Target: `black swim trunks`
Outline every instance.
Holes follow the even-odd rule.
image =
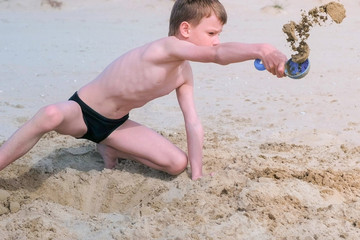
[[[87,131],[85,135],[79,138],[87,139],[96,143],[100,142],[109,136],[114,130],[120,126],[129,118],[129,113],[123,117],[119,119],[109,119],[101,115],[91,108],[79,98],[79,97],[76,91],[73,96],[68,99],[74,101],[80,105],[82,112],[84,121],[87,127]]]

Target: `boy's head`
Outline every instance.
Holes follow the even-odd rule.
[[[172,9],[170,19],[169,31],[168,36],[174,36],[178,33],[181,22],[187,22],[193,25],[193,26],[197,26],[204,17],[210,17],[213,13],[223,25],[227,23],[227,15],[225,10],[222,4],[217,0],[176,0]]]

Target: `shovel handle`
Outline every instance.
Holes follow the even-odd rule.
[[[261,59],[255,59],[254,64],[255,68],[260,71],[262,71],[266,70],[265,66],[263,65]]]

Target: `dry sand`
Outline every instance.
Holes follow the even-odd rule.
[[[343,0],[347,16],[342,23],[313,28],[310,40],[312,69],[302,80],[278,79],[267,73],[255,71],[252,61],[226,66],[192,63],[196,82],[196,103],[206,131],[204,154],[204,169],[206,173],[215,172],[214,176],[191,182],[187,172],[177,177],[172,177],[130,161],[123,161],[113,170],[102,170],[103,164],[92,143],[53,133],[47,134],[30,153],[0,172],[0,239],[264,239],[360,239],[360,112],[358,97],[360,92],[359,49],[360,1]],[[173,1],[167,0],[144,1],[140,0],[78,0],[40,1],[0,0],[0,144],[43,105],[67,99],[74,91],[97,75],[108,63],[127,50],[167,34],[168,17]],[[282,29],[283,24],[295,19],[299,12],[327,3],[321,0],[287,1],[258,0],[254,1],[222,0],[229,13],[229,23],[225,26],[222,41],[269,42],[291,56]],[[173,93],[131,113],[132,118],[161,132],[182,148],[186,147],[182,117]]]
[[[346,16],[346,11],[342,3],[335,2],[331,2],[326,4],[312,9],[307,12],[303,12],[301,22],[297,24],[293,21],[288,23],[283,26],[283,31],[287,36],[287,40],[290,44],[292,49],[298,53],[292,55],[292,61],[297,63],[301,63],[305,62],[308,58],[310,54],[310,48],[306,42],[310,35],[311,28],[315,25],[320,25],[320,26],[328,20],[328,16],[330,16],[331,21],[340,24]]]

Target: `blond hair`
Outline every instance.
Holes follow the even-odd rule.
[[[176,0],[172,9],[170,18],[169,31],[168,35],[173,36],[177,34],[179,29],[180,24],[185,21],[196,26],[200,23],[201,19],[205,17],[210,17],[213,12],[222,24],[226,24],[227,20],[227,14],[225,9],[221,3],[217,0]]]

